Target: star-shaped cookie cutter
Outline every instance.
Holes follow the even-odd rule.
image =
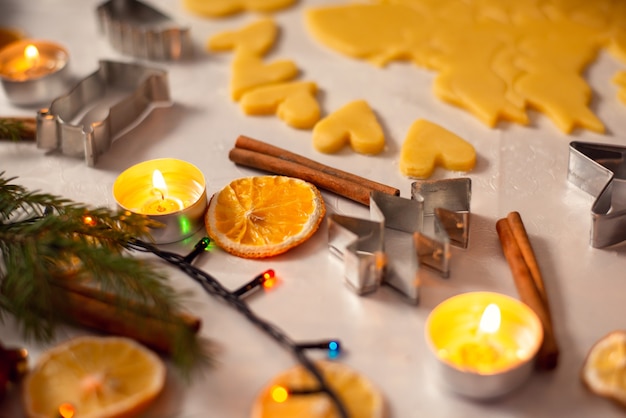
[[[383,284],[390,286],[414,303],[419,300],[420,266],[426,266],[438,272],[443,277],[449,277],[451,252],[450,245],[466,248],[468,244],[471,191],[471,180],[466,178],[416,182],[412,184],[411,199],[375,192],[370,194],[370,220],[335,214],[329,215],[328,230],[328,243],[330,252],[344,261],[344,278],[349,287],[360,295],[374,292]],[[433,221],[431,234],[426,231],[425,221],[429,216]]]
[[[568,181],[595,198],[591,208],[591,220],[590,245],[595,248],[604,248],[626,241],[626,147],[606,144],[601,144],[573,141],[569,145]]]
[[[49,108],[40,109],[37,115],[37,148],[51,150],[60,150],[62,154],[74,157],[84,157],[88,166],[95,166],[98,157],[109,149],[114,139],[137,121],[156,105],[171,105],[167,76],[167,72],[133,63],[102,60],[98,70],[80,81],[70,92],[54,100]],[[94,108],[110,91],[121,92],[126,95],[110,108],[103,119],[91,123],[79,124],[72,124],[73,120],[79,117],[82,113]]]
[[[98,6],[96,11],[101,31],[107,36],[113,48],[124,54],[148,60],[178,60],[192,56],[193,48],[188,28],[180,27],[166,15],[148,5],[136,0],[110,0]]]

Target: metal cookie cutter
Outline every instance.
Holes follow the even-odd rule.
[[[152,60],[178,60],[192,55],[193,48],[188,28],[184,28],[179,26],[167,16],[159,11],[137,0],[111,0],[97,7],[97,15],[101,30],[108,38],[113,47],[122,53],[140,58]]]
[[[417,303],[419,296],[419,266],[424,265],[436,270],[444,277],[449,277],[450,244],[467,248],[469,232],[469,206],[471,195],[471,181],[467,178],[413,183],[411,200],[373,191],[370,196],[370,220],[334,214],[329,217],[328,239],[330,252],[344,261],[344,277],[350,288],[360,295],[376,291],[382,284],[386,284],[405,296],[412,302]],[[433,218],[434,238],[425,233],[425,219],[428,215]]]
[[[116,137],[143,116],[156,105],[171,105],[166,71],[146,67],[136,64],[102,60],[98,70],[82,80],[68,93],[54,100],[49,109],[40,109],[37,115],[37,148],[52,150],[60,150],[62,154],[75,157],[84,157],[88,166],[94,166],[99,156],[108,150]],[[84,120],[89,119],[87,113],[90,108],[94,111],[98,110],[96,105],[107,97],[107,96],[124,94],[124,98],[117,101],[102,117],[91,123],[72,124],[72,120],[80,117]]]
[[[626,240],[626,147],[604,144],[598,144],[574,141],[570,143],[569,152],[568,181],[575,185],[595,198],[591,208],[592,223],[591,221],[590,245],[595,248],[604,248]]]

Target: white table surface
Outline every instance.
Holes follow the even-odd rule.
[[[231,54],[207,54],[202,47],[210,35],[251,22],[258,16],[242,14],[223,20],[208,20],[185,11],[181,1],[153,0],[149,3],[190,29],[198,53],[191,62],[146,64],[168,70],[173,107],[155,110],[135,128],[118,139],[92,169],[79,159],[47,154],[32,143],[0,142],[0,169],[24,186],[94,205],[114,206],[111,189],[116,176],[132,165],[152,158],[175,157],[197,165],[207,178],[209,196],[235,178],[261,173],[234,165],[226,155],[241,133],[282,147],[322,162],[396,187],[408,198],[412,181],[398,170],[399,149],[410,124],[419,117],[429,119],[461,135],[476,147],[479,157],[477,167],[467,175],[472,181],[470,248],[453,250],[451,277],[447,280],[426,272],[419,305],[409,305],[385,288],[365,297],[354,294],[342,281],[342,264],[327,251],[326,222],[312,239],[283,256],[260,261],[239,259],[219,250],[203,256],[197,264],[233,290],[267,268],[275,269],[281,284],[271,293],[251,297],[248,301],[254,312],[278,326],[296,341],[339,338],[347,352],[339,359],[371,379],[384,393],[391,417],[620,417],[625,412],[607,400],[588,394],[578,378],[583,359],[594,342],[610,331],[624,327],[624,309],[626,256],[623,246],[600,250],[589,247],[591,197],[567,182],[568,143],[573,140],[622,144],[626,134],[626,107],[618,101],[610,77],[623,66],[605,53],[588,69],[588,78],[596,94],[592,107],[608,127],[606,136],[582,131],[564,135],[543,115],[532,113],[530,127],[503,124],[491,130],[464,111],[438,101],[431,92],[434,74],[409,64],[393,64],[383,70],[339,55],[315,42],[303,28],[303,10],[308,6],[337,3],[329,0],[306,0],[274,16],[282,31],[278,43],[267,59],[288,58],[295,61],[302,73],[299,79],[317,81],[325,114],[354,99],[366,99],[384,125],[388,146],[380,156],[364,156],[347,149],[335,155],[323,155],[313,149],[310,131],[291,129],[275,117],[247,117],[228,96]],[[427,350],[423,325],[432,308],[448,297],[472,290],[494,291],[518,297],[495,230],[495,221],[515,209],[522,214],[546,280],[561,352],[558,370],[533,374],[526,384],[505,398],[486,403],[460,398],[434,385],[426,367]],[[256,394],[272,376],[296,364],[294,358],[230,307],[206,294],[180,271],[164,266],[175,287],[192,291],[187,308],[203,320],[201,334],[218,345],[217,365],[200,373],[187,385],[172,373],[165,392],[146,417],[227,418],[247,417]],[[70,50],[72,75],[78,79],[96,70],[99,59],[133,60],[118,53],[98,31],[95,15],[96,0],[1,0],[0,25],[19,27],[32,37],[58,41]],[[47,346],[23,340],[10,317],[0,327],[0,340],[7,346],[26,346],[33,362]],[[324,191],[328,211],[368,218],[368,208]],[[0,406],[0,418],[22,418],[16,389]],[[0,91],[0,115],[34,116],[37,109],[13,107]],[[71,328],[60,329],[58,342],[85,332]],[[465,175],[438,170],[432,178],[451,178]]]

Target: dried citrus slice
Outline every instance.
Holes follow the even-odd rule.
[[[252,418],[331,418],[340,417],[337,409],[329,396],[324,393],[288,395],[288,390],[310,390],[318,387],[318,381],[302,366],[297,366],[278,375],[270,381],[255,400],[252,411]],[[385,416],[384,400],[380,391],[366,378],[344,364],[328,361],[318,361],[316,364],[320,369],[329,387],[337,394],[350,417],[369,418],[380,418]]]
[[[60,344],[42,354],[33,370],[25,377],[23,399],[27,415],[31,418],[41,418],[74,416],[84,418],[106,418],[133,417],[143,411],[156,397],[164,387],[166,375],[166,369],[161,359],[151,351],[133,340],[119,337],[96,337],[89,336],[76,338]]]
[[[621,330],[610,333],[599,340],[591,349],[584,363],[581,374],[581,377],[586,386],[593,392],[600,396],[608,398],[618,402],[622,405],[626,407],[626,331]]]
[[[284,176],[255,176],[236,179],[212,196],[207,211],[205,222],[208,234],[221,248],[230,253],[245,258],[260,258],[273,256],[283,253],[307,240],[318,228],[325,214],[325,205],[320,192],[314,185],[303,180]]]

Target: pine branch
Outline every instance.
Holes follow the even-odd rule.
[[[13,141],[26,140],[31,140],[35,139],[36,133],[36,122],[35,118],[29,117],[0,117],[0,139],[9,139]]]
[[[147,217],[129,213],[118,213],[106,208],[91,208],[54,195],[29,191],[18,185],[12,184],[14,178],[4,179],[4,173],[0,172],[0,275],[0,321],[6,312],[15,317],[25,337],[47,342],[53,337],[58,324],[68,319],[63,315],[65,302],[54,283],[64,276],[89,277],[99,289],[117,295],[120,304],[140,303],[149,306],[155,317],[171,322],[182,307],[182,297],[167,282],[167,278],[151,260],[133,257],[128,253],[129,243],[137,238],[150,239],[149,230],[157,225]],[[196,359],[203,357],[200,342],[188,328],[179,323],[175,327],[173,360],[187,372]]]

